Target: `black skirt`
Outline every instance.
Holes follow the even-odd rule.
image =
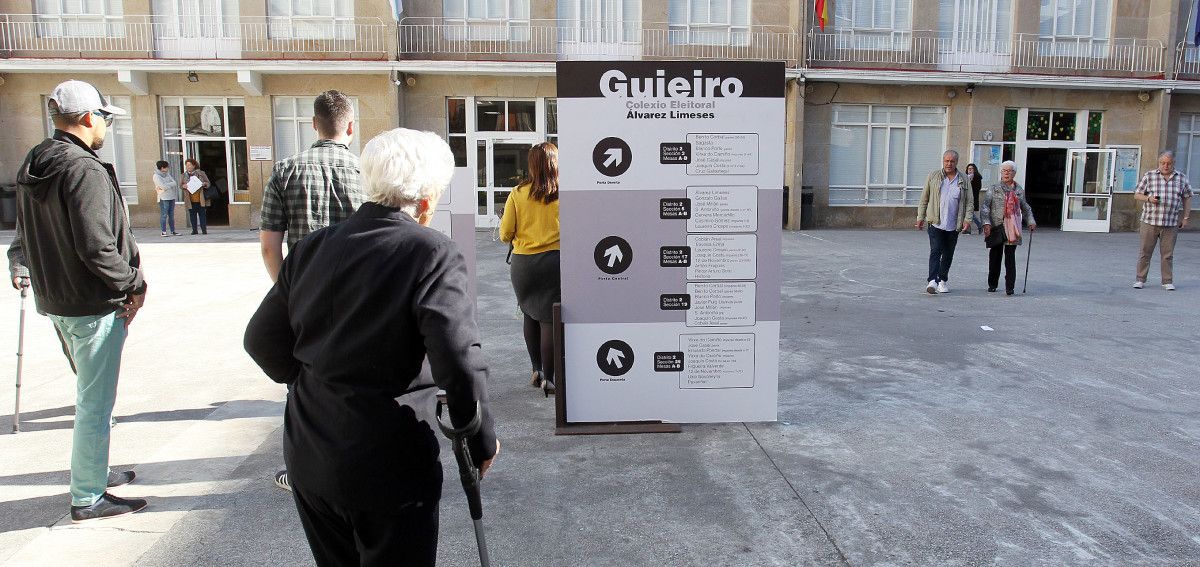
[[[553,250],[537,254],[513,254],[510,273],[512,283],[521,311],[538,322],[552,323],[552,305],[561,301],[559,250]]]

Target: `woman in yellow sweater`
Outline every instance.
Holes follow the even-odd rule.
[[[532,365],[531,385],[541,387],[545,396],[554,391],[552,327],[552,304],[561,301],[559,256],[558,149],[553,143],[545,142],[531,147],[528,158],[528,177],[508,195],[500,225],[500,240],[512,244],[511,281],[524,317],[523,332]]]

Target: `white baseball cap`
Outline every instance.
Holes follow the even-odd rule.
[[[101,111],[109,114],[120,115],[126,114],[125,110],[111,104],[102,96],[98,89],[89,83],[77,80],[69,80],[57,85],[48,97],[57,104],[60,112],[64,114],[72,114],[84,112]]]

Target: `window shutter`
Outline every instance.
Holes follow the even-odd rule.
[[[670,25],[683,26],[689,24],[688,0],[669,0],[668,5],[668,21]]]
[[[706,24],[710,22],[710,13],[708,4],[708,0],[691,0],[689,24]]]
[[[751,0],[731,0],[730,24],[734,26],[750,26],[750,20]]]
[[[295,130],[296,128],[296,122],[291,119],[276,119],[274,123],[276,151],[275,158],[281,159],[295,154],[297,145]]]
[[[444,0],[443,5],[443,17],[450,19],[462,19],[466,17],[466,13],[464,0]]]

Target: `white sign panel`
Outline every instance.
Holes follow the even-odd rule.
[[[733,62],[559,62],[558,67],[558,121],[560,145],[560,210],[563,311],[566,359],[566,416],[568,423],[658,420],[674,422],[768,421],[777,419],[781,262],[782,194],[785,138],[784,69],[781,63]]]
[[[272,152],[272,146],[253,146],[249,146],[249,161],[273,161]]]

